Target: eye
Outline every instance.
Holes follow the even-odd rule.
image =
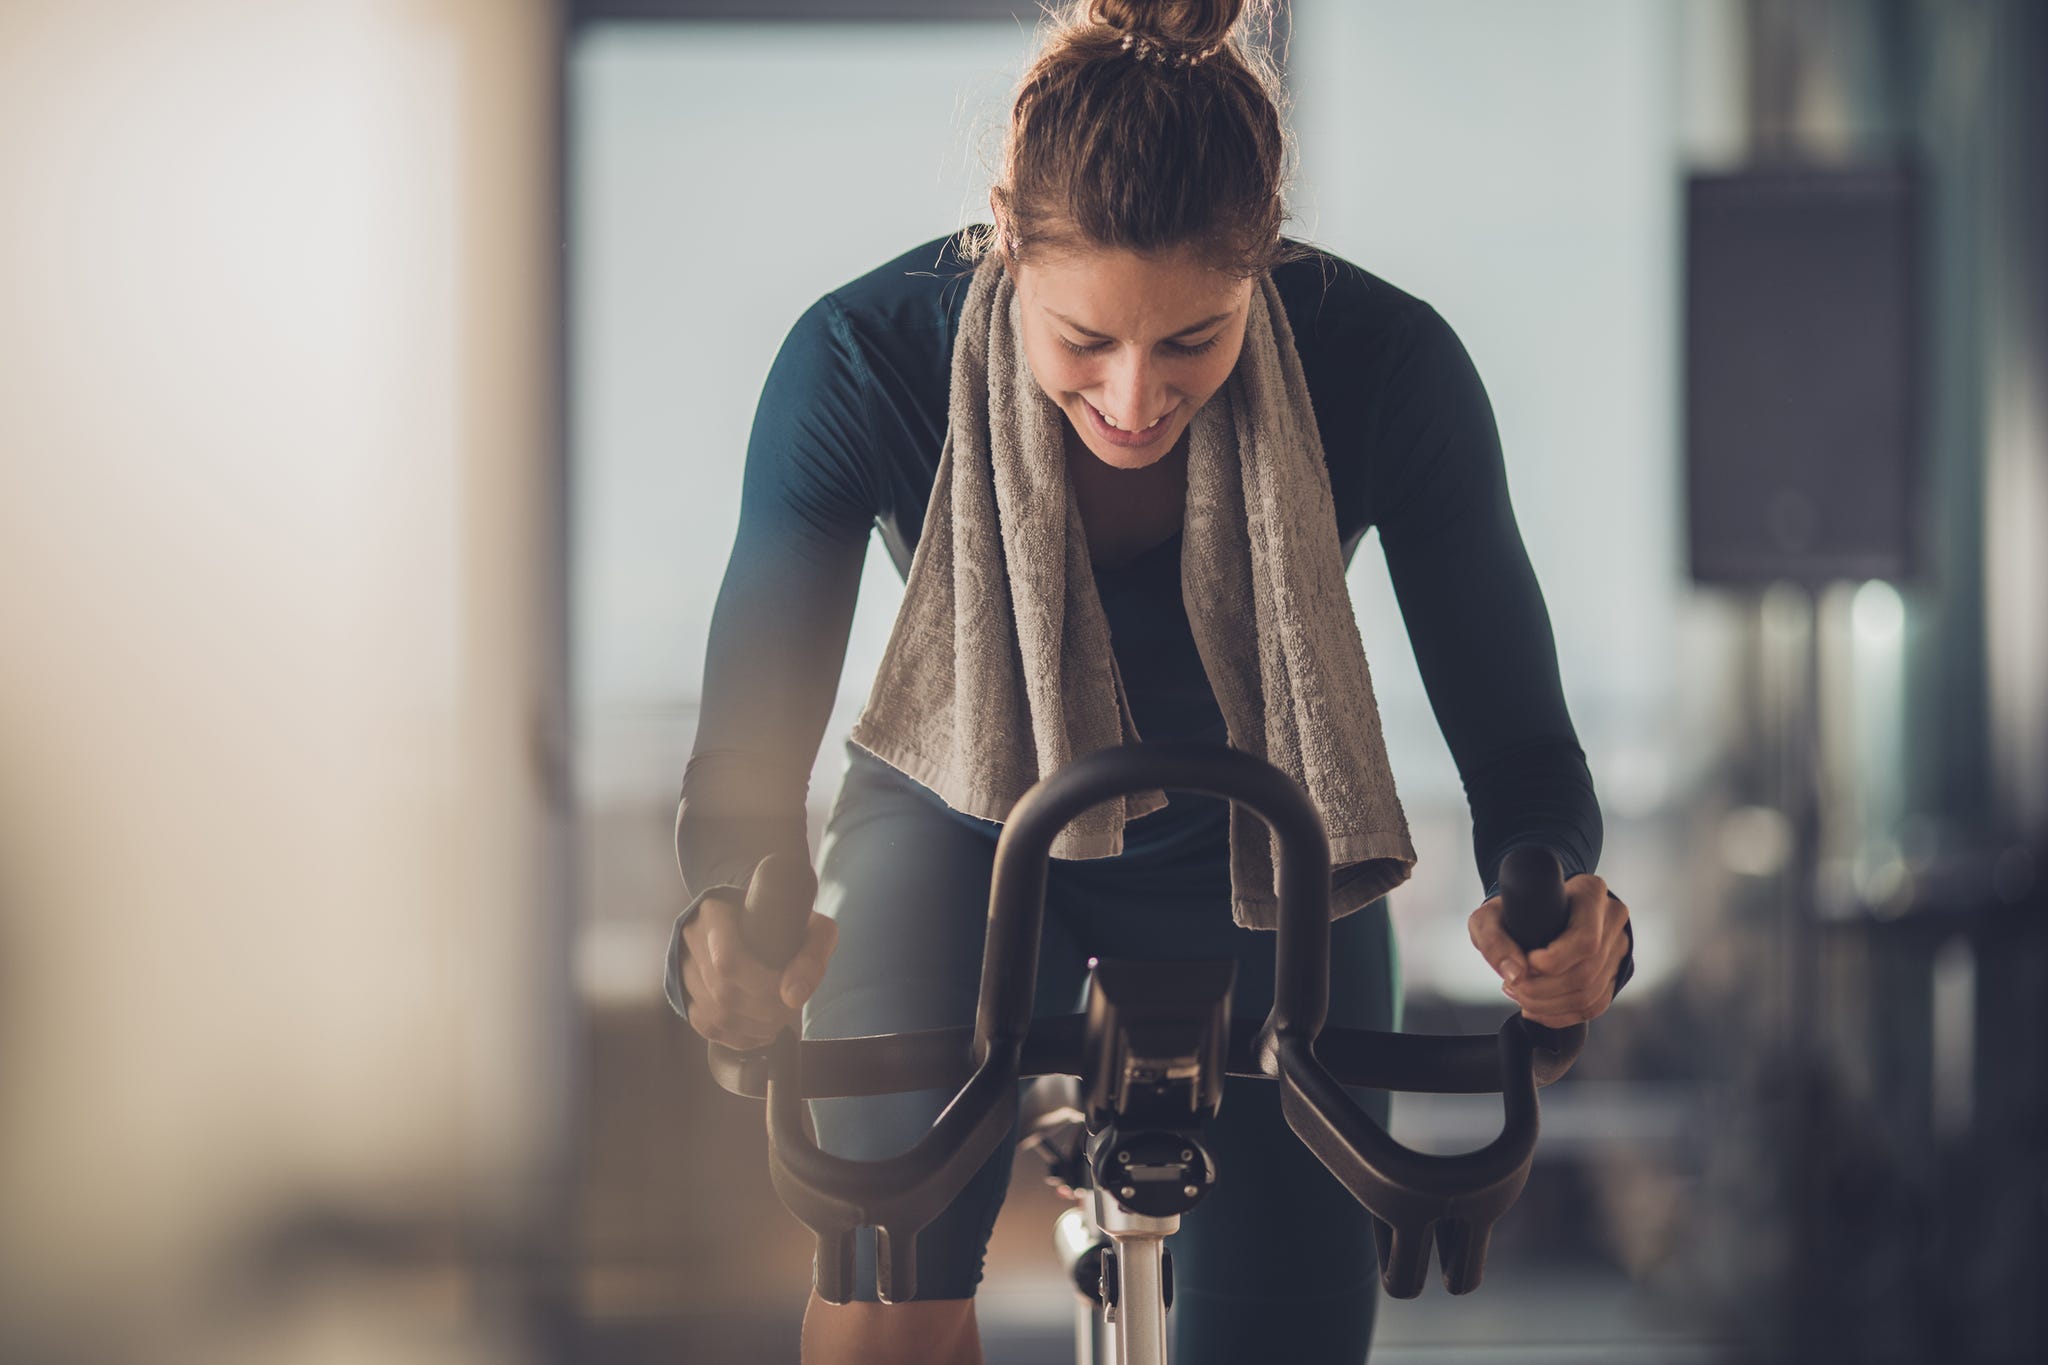
[[[1214,348],[1220,342],[1220,335],[1190,346],[1174,342],[1165,343],[1168,349],[1179,355],[1188,356],[1200,355]],[[1080,356],[1096,353],[1106,348],[1110,343],[1106,341],[1083,347],[1060,336],[1059,343],[1071,353]]]

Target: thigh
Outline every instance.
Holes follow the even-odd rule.
[[[977,996],[994,844],[989,837],[940,807],[912,781],[856,749],[819,847],[817,909],[838,923],[839,941],[818,987],[804,1009],[805,1037],[843,1037],[941,1027],[971,1021]]]
[[[862,751],[856,751],[820,848],[818,908],[837,922],[841,935],[824,977],[804,1011],[804,1037],[848,1037],[968,1025],[975,1020],[994,845],[991,834],[942,807],[933,796]],[[918,1299],[968,1298],[980,1281],[986,1245],[1008,1186],[1015,1130],[952,1202],[918,1237]],[[927,1132],[953,1092],[925,1091],[811,1101],[810,1108],[821,1148],[839,1156],[873,1161],[909,1150]],[[1040,999],[1065,1010],[1083,969],[1073,948],[1054,928],[1040,951]],[[874,1230],[862,1229],[856,1236],[855,1297],[876,1300]]]

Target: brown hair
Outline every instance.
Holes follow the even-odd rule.
[[[1280,240],[1286,213],[1282,196],[1292,144],[1282,119],[1283,89],[1267,51],[1237,36],[1240,17],[1248,8],[1270,20],[1271,0],[1068,0],[1048,10],[1049,34],[1018,87],[990,200],[996,222],[963,238],[962,256],[974,262],[993,249],[1013,263],[1036,255],[1115,247],[1147,256],[1190,246],[1217,268],[1243,278],[1313,251]]]

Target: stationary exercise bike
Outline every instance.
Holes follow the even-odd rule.
[[[799,1040],[792,1029],[755,1052],[708,1044],[713,1075],[731,1093],[765,1098],[771,1179],[783,1203],[816,1234],[815,1291],[830,1304],[851,1299],[855,1229],[877,1229],[877,1291],[885,1303],[916,1295],[916,1239],[1019,1124],[1023,1077],[1072,1077],[1072,1092],[1041,1108],[1025,1137],[1047,1138],[1046,1111],[1069,1107],[1070,1143],[1051,1147],[1078,1206],[1058,1235],[1083,1297],[1076,1349],[1085,1365],[1165,1365],[1171,1269],[1163,1244],[1219,1177],[1201,1136],[1230,1075],[1277,1081],[1287,1124],[1373,1216],[1383,1287],[1394,1298],[1420,1294],[1434,1245],[1450,1293],[1466,1294],[1480,1285],[1490,1231],[1525,1185],[1538,1131],[1537,1088],[1565,1074],[1585,1042],[1585,1024],[1555,1031],[1512,1015],[1494,1035],[1430,1036],[1328,1027],[1329,847],[1320,817],[1301,786],[1261,759],[1226,747],[1178,744],[1133,744],[1092,753],[1033,786],[1014,806],[997,843],[975,1025],[859,1038]],[[1221,795],[1259,814],[1280,838],[1275,1004],[1263,1020],[1230,1017],[1234,962],[1094,961],[1082,1013],[1032,1018],[1049,851],[1055,835],[1080,812],[1133,791],[1161,788]],[[851,1160],[822,1152],[804,1127],[804,1099],[935,1089],[957,1091],[924,1138],[907,1152],[878,1161]],[[1459,1156],[1419,1153],[1395,1141],[1342,1087],[1503,1095],[1504,1128],[1491,1144]],[[750,951],[771,967],[787,963],[801,943],[817,884],[802,862],[770,857],[755,870],[743,922]],[[1547,944],[1566,926],[1562,871],[1548,850],[1519,847],[1501,867],[1504,925],[1525,951]]]

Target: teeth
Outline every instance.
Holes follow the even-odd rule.
[[[1105,424],[1114,429],[1124,430],[1112,417],[1096,408],[1097,415],[1101,417]],[[1150,430],[1161,422],[1166,414],[1162,414],[1160,418],[1140,430]]]

